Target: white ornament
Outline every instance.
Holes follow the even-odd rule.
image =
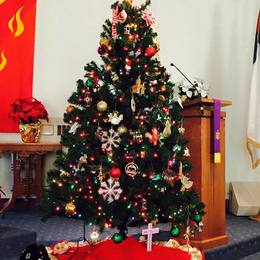
[[[67,172],[62,169],[60,169],[60,177],[66,176],[70,176],[70,173]]]
[[[116,89],[111,83],[108,87],[109,91],[112,95],[116,95]]]
[[[136,110],[136,103],[135,102],[134,97],[132,94],[131,103],[131,109],[134,113]]]
[[[126,64],[125,66],[126,74],[128,75],[130,72],[131,68],[132,67]]]
[[[107,150],[108,151],[112,151],[113,146],[114,147],[118,147],[121,140],[119,134],[112,129],[110,129],[108,133],[108,131],[104,131],[102,137],[101,135],[102,148]]]
[[[118,113],[119,112],[115,111],[114,112],[109,114],[108,116],[109,118],[109,122],[111,122],[111,124],[116,125],[118,125],[123,119],[123,115]]]
[[[77,129],[82,125],[78,124],[78,122],[76,122],[72,125],[71,126],[69,132],[70,133],[72,133],[74,135],[75,134]]]
[[[97,242],[99,240],[99,236],[100,236],[99,232],[95,231],[93,231],[92,233],[91,231],[90,237],[92,241],[93,242]]]
[[[184,156],[189,157],[190,155],[189,149],[186,147],[184,150]]]
[[[173,91],[172,98],[174,102],[178,102],[178,103],[182,109],[183,107],[181,98],[179,94],[179,87],[181,87],[176,84],[174,88],[173,87]]]
[[[135,53],[135,57],[137,57],[142,53],[140,51],[136,51]]]
[[[110,203],[114,201],[114,200],[118,200],[120,197],[121,192],[122,194],[122,189],[120,188],[120,184],[119,182],[114,180],[111,178],[110,177],[107,181],[101,182],[101,185],[98,191],[99,194],[103,196],[104,199],[108,201],[108,203]]]
[[[125,10],[123,10],[119,13],[118,17],[119,15],[119,20],[121,23],[125,22],[127,18],[127,14]]]
[[[126,25],[124,29],[124,33],[126,34],[130,34],[130,29],[129,25]]]
[[[171,121],[169,117],[168,117],[165,124],[165,127],[162,134],[163,137],[169,137],[171,134]]]
[[[199,227],[198,231],[201,232],[203,231],[203,222],[199,222]]]
[[[190,180],[188,177],[183,174],[183,167],[182,162],[180,162],[179,169],[179,179],[180,179],[182,184],[181,191],[186,191],[184,190],[189,189],[193,186],[193,182],[191,181]]]
[[[179,177],[181,181],[182,185],[182,186],[181,190],[183,191],[187,189],[189,189],[193,186],[193,182],[192,181],[191,182],[189,178],[182,174],[179,174]]]
[[[152,106],[151,108],[147,107],[143,110],[148,113],[152,111],[153,110]]]

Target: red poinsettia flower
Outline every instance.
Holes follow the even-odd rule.
[[[25,98],[21,99],[17,99],[11,106],[11,110],[9,114],[9,117],[20,123],[35,123],[39,121],[40,120],[47,120],[48,122],[48,114],[43,104],[38,100],[34,98]]]

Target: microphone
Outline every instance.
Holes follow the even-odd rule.
[[[170,67],[171,66],[177,69],[179,73],[181,73],[182,76],[194,87],[198,86],[197,85],[197,83],[193,84],[195,83],[192,83],[190,79],[173,63],[170,63]]]

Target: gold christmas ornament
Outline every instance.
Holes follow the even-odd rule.
[[[128,129],[123,125],[122,125],[118,127],[117,131],[120,135],[121,134],[127,133]]]
[[[182,136],[185,132],[185,128],[181,127],[179,129],[178,127],[178,131]]]
[[[169,117],[168,117],[165,124],[165,127],[162,134],[164,138],[165,137],[169,137],[171,134],[171,121]]]
[[[139,95],[144,95],[145,91],[145,87],[144,86],[141,82],[141,80],[139,76],[136,81],[135,85],[132,86],[132,93],[135,93]]]
[[[119,80],[119,78],[117,74],[115,73],[113,74],[112,75],[112,80],[115,81]]]
[[[184,103],[186,101],[187,97],[186,95],[182,95],[181,98],[182,103]]]
[[[111,64],[107,64],[106,66],[105,64],[105,70],[108,71],[112,69],[112,65]]]
[[[165,92],[167,89],[168,88],[164,85],[162,86],[161,86],[160,90],[161,92]]]
[[[135,177],[138,171],[138,167],[137,164],[133,163],[135,162],[132,162],[128,163],[125,167],[125,171],[127,175],[133,178]]]
[[[124,0],[124,2],[128,3],[128,4],[132,5],[133,0]]]
[[[159,100],[164,101],[166,100],[164,99],[166,99],[164,95],[160,95],[158,96]]]
[[[102,165],[100,165],[99,170],[98,178],[101,182],[102,181],[105,179],[106,175],[103,171]]]
[[[75,214],[76,210],[76,207],[74,203],[72,202],[70,202],[66,204],[65,209],[67,214],[71,214],[71,215]]]
[[[100,45],[103,45],[107,47],[109,46],[109,39],[106,37],[102,37],[100,40]]]
[[[97,104],[97,110],[101,112],[105,111],[105,109],[106,111],[108,106],[106,102],[102,100],[103,101],[99,101]]]
[[[69,105],[66,109],[67,114],[68,113],[72,112],[75,108],[75,106],[71,105]]]

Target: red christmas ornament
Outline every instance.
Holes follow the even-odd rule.
[[[145,56],[147,57],[151,57],[155,55],[157,51],[157,49],[152,46],[151,46],[147,47],[147,49],[145,51]]]
[[[125,61],[126,65],[131,66],[132,65],[132,61],[130,59],[126,58]]]
[[[119,178],[121,174],[121,170],[119,168],[115,167],[113,167],[110,171],[109,173],[112,178],[117,179]]]
[[[157,145],[159,138],[158,130],[155,128],[153,128],[150,134],[149,132],[144,135],[148,138],[149,138],[149,141],[155,146]]]

